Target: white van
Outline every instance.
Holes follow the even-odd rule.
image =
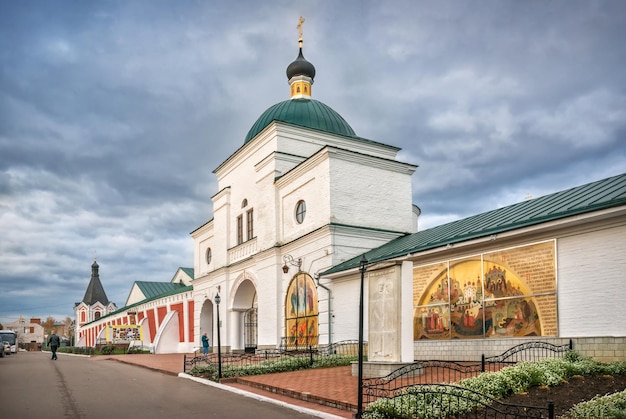
[[[10,347],[10,349],[8,354],[16,354],[19,349],[18,348],[17,337],[17,333],[13,331],[9,330],[4,330],[0,330],[0,340],[2,343],[3,349],[5,349],[7,343]]]

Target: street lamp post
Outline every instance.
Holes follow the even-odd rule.
[[[364,309],[364,275],[367,268],[368,261],[364,254],[360,261],[360,265],[359,269],[360,273],[360,290],[359,313],[359,341],[358,348],[359,346],[358,359],[358,397],[356,418],[361,419],[363,411],[363,333],[364,325],[363,327]]]
[[[218,293],[215,297],[215,302],[217,306],[217,328],[218,362],[218,382],[222,377],[222,371],[221,350],[221,344],[220,321],[220,311],[219,309],[221,298]]]

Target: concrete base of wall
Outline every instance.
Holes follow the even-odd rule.
[[[367,361],[363,363],[363,378],[383,377],[398,369],[407,365],[411,365],[410,363],[394,362],[371,362]],[[351,362],[351,370],[352,376],[358,376],[358,362]]]
[[[557,345],[564,345],[569,343],[570,338],[542,337],[533,337],[529,338],[487,339],[432,341],[414,341],[414,360],[476,361],[480,363],[482,355],[489,356],[499,355],[512,347],[525,342],[538,341],[547,342]],[[603,362],[626,361],[626,337],[572,337],[573,349],[582,355],[590,357]]]

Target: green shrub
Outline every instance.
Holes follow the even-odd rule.
[[[100,353],[104,355],[109,355],[113,354],[114,351],[115,353],[116,347],[113,345],[105,345],[100,348]]]
[[[144,349],[143,347],[139,346],[132,346],[128,348],[127,353],[130,354],[137,354],[150,353],[150,350],[148,349]]]
[[[62,347],[58,348],[57,352],[68,353],[78,354],[85,355],[91,355],[95,354],[95,348],[91,347],[82,347],[69,346],[65,347]]]
[[[310,357],[281,357],[276,359],[263,361],[258,364],[236,365],[223,365],[222,370],[222,378],[228,378],[235,377],[259,375],[282,372],[286,372],[312,368],[323,368],[348,365],[357,359],[355,356],[331,355],[330,356],[314,357],[312,365]],[[218,370],[216,365],[210,364],[205,365],[198,365],[190,370],[190,374],[196,376],[213,380],[218,380]]]
[[[624,391],[604,396],[595,397],[591,400],[577,404],[573,407],[564,415],[559,418],[567,419],[605,418],[620,419],[626,418],[626,390]]]

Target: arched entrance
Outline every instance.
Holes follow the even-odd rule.
[[[233,299],[231,320],[233,320],[232,325],[235,332],[235,338],[232,343],[233,349],[242,349],[246,352],[254,352],[257,347],[258,332],[257,325],[257,294],[255,284],[248,278],[244,278],[236,288]]]
[[[201,336],[206,332],[209,339],[209,346],[211,347],[217,345],[216,337],[214,334],[214,320],[213,322],[214,314],[214,306],[213,302],[209,299],[205,299],[202,305],[201,313],[200,315],[199,334],[195,343],[196,349],[201,350]]]

